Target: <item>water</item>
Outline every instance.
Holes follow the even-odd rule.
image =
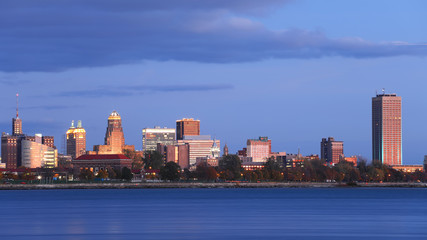
[[[399,189],[363,188],[361,189],[146,189],[106,190],[60,190],[0,191],[0,239],[182,239],[351,239],[427,239],[427,189]]]

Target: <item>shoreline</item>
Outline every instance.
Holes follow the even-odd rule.
[[[298,183],[272,182],[255,183],[241,182],[219,183],[190,183],[173,182],[169,183],[79,183],[57,184],[0,184],[0,190],[29,190],[70,189],[167,189],[176,188],[174,189],[183,188],[358,188],[362,187],[377,188],[427,188],[427,183],[357,183],[357,185],[348,185],[344,183]]]

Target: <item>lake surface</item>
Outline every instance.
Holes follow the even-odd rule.
[[[427,239],[427,189],[378,188],[336,189],[163,189],[55,190],[0,191],[0,239],[182,239],[361,239]]]

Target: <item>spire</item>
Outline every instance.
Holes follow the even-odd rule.
[[[71,123],[71,127],[69,128],[75,128],[74,125],[74,120],[72,120]]]
[[[18,105],[18,101],[19,93],[16,93],[16,119],[20,118],[19,117]]]
[[[83,121],[79,120],[78,119],[77,128],[82,128],[82,122]]]

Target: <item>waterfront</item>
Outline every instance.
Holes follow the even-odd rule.
[[[0,191],[1,232],[4,239],[345,239],[425,239],[427,235],[427,218],[427,189],[389,188],[308,188],[204,189],[191,189],[128,189],[68,190]]]

